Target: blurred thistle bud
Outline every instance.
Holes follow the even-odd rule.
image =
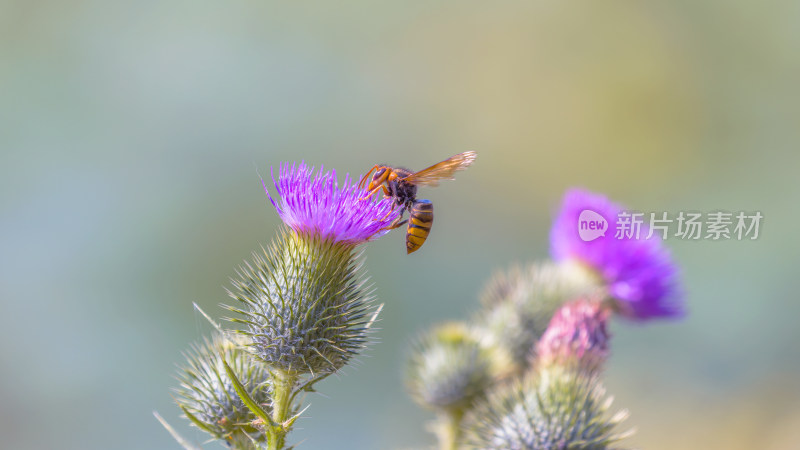
[[[607,330],[607,323],[610,311],[604,308],[600,300],[580,299],[566,303],[555,313],[546,331],[536,345],[534,357],[538,366],[543,367],[557,365],[593,372],[599,371],[609,354],[609,342],[610,336]]]
[[[585,271],[573,270],[572,266],[547,263],[539,263],[520,268],[516,267],[494,275],[484,290],[481,299],[485,309],[475,317],[475,321],[482,334],[482,338],[487,345],[505,349],[520,370],[526,368],[531,349],[547,327],[554,312],[566,301],[595,291],[599,287],[594,280],[587,277]]]
[[[387,226],[400,215],[389,200],[374,201],[363,198],[368,194],[347,177],[342,188],[337,183],[335,171],[317,174],[302,163],[297,167],[282,166],[275,187],[280,197],[279,204],[266,192],[287,227],[274,241],[270,249],[254,254],[252,263],[247,263],[239,269],[229,294],[244,307],[224,306],[240,316],[229,320],[245,325],[238,332],[248,336],[252,353],[271,367],[282,371],[292,377],[304,374],[330,373],[339,369],[367,345],[370,326],[373,320],[370,290],[364,283],[356,246],[385,233]]]
[[[460,411],[471,406],[477,399],[481,398],[492,384],[498,372],[503,370],[503,358],[493,349],[483,347],[474,331],[464,323],[449,323],[440,326],[421,339],[414,349],[409,361],[407,373],[407,387],[412,396],[421,406],[437,410],[452,411]]]
[[[485,284],[479,296],[482,304],[488,306],[492,306],[504,302],[515,295],[516,292],[523,283],[528,270],[528,268],[523,269],[521,266],[516,265],[504,270],[496,271]]]
[[[567,264],[557,264],[547,261],[520,266],[513,266],[507,269],[495,272],[485,285],[480,296],[481,303],[486,307],[490,308],[500,303],[511,302],[521,305],[528,305],[532,308],[537,304],[551,304],[556,305],[553,310],[565,301],[580,295],[595,292],[601,287],[601,280],[582,270]]]
[[[187,362],[180,370],[178,377],[180,385],[176,390],[176,401],[188,419],[197,427],[235,448],[257,448],[256,443],[266,443],[266,437],[256,417],[238,396],[231,380],[226,374],[223,361],[229,365],[252,398],[266,409],[270,409],[271,399],[270,394],[269,373],[264,365],[254,360],[241,346],[242,337],[234,337],[235,343],[217,334],[211,339],[205,339],[202,343],[193,345],[190,351],[185,355]]]
[[[596,376],[552,366],[547,370],[536,372],[522,380],[509,385],[502,386],[468,414],[463,423],[466,447],[481,449],[537,450],[566,449],[613,449],[615,444],[630,433],[618,433],[614,430],[627,416],[627,411],[610,414],[612,399],[605,394],[605,390]]]

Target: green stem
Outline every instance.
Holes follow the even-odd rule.
[[[274,369],[271,373],[273,391],[272,394],[272,418],[277,426],[267,426],[268,442],[268,450],[279,450],[284,448],[285,444],[285,437],[289,430],[285,423],[289,419],[289,415],[291,411],[291,402],[293,389],[297,380],[297,375],[278,369]]]
[[[439,446],[441,450],[457,450],[461,436],[461,423],[464,413],[463,409],[457,408],[445,411],[440,414],[440,421],[438,429]]]

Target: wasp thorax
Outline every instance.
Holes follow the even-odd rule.
[[[227,307],[241,316],[229,320],[246,325],[239,332],[248,336],[251,341],[250,348],[254,355],[271,366],[294,374],[335,372],[368,345],[371,320],[371,298],[359,274],[359,263],[352,246],[286,231],[280,235],[269,249],[254,255],[253,261],[241,267],[229,293],[243,304],[243,308]]]

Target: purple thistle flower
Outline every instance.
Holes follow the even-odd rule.
[[[575,260],[589,267],[602,277],[606,284],[610,296],[616,299],[621,314],[634,320],[644,320],[661,317],[681,317],[684,313],[684,299],[677,280],[677,268],[668,251],[662,244],[660,237],[656,232],[650,239],[646,239],[650,229],[642,223],[639,236],[615,236],[619,214],[625,209],[602,195],[579,189],[570,189],[565,195],[559,212],[551,230],[551,255],[556,261]],[[580,235],[579,230],[582,212],[589,210],[593,213],[586,213],[591,221],[599,215],[606,221],[605,234]]]
[[[395,208],[391,199],[371,200],[361,200],[367,195],[367,191],[358,187],[348,174],[341,188],[338,183],[335,170],[325,173],[322,166],[314,176],[314,169],[301,162],[298,166],[285,164],[280,164],[278,180],[272,175],[274,185],[280,198],[279,203],[274,200],[264,184],[265,191],[285,224],[299,234],[315,235],[334,242],[356,245],[380,236],[388,232],[385,228],[399,216],[400,210]]]
[[[606,327],[609,314],[609,310],[602,308],[601,302],[585,299],[580,299],[565,304],[556,311],[545,332],[537,343],[536,348],[536,355],[539,364],[545,366],[575,362],[582,368],[592,371],[599,369],[607,358],[609,353],[608,344],[610,336]]]

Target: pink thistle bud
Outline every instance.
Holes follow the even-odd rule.
[[[540,367],[556,365],[565,366],[572,366],[593,372],[599,369],[607,358],[609,353],[608,341],[610,337],[606,326],[610,312],[599,301],[580,299],[565,304],[557,310],[544,333],[536,346],[537,363]]]

